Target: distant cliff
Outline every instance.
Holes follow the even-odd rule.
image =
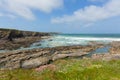
[[[27,31],[23,31],[12,29],[0,29],[0,39],[7,39],[11,41],[15,38],[29,37],[35,37],[48,36],[51,34],[49,33],[35,32]]]
[[[49,36],[53,33],[47,33],[39,32],[25,31],[18,30],[12,29],[0,29],[0,50],[12,50],[17,49],[21,47],[28,47],[33,43],[37,41],[39,41],[43,38],[41,37],[48,36]]]

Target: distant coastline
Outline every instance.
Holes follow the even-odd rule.
[[[0,28],[0,50],[12,50],[17,49],[21,47],[27,47],[31,45],[33,43],[41,40],[43,36],[44,38],[46,36],[47,39],[47,36],[51,36],[53,34],[51,33],[47,33],[39,32],[25,31],[18,30],[14,29],[8,29]]]

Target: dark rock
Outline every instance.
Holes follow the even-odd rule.
[[[46,36],[48,39],[47,35],[48,36],[52,35],[49,33],[33,32],[28,31],[24,31],[9,29],[0,29],[0,50],[6,50],[4,49],[8,50],[12,50],[17,49],[21,47],[28,47],[33,43],[41,40],[43,36],[44,38]]]

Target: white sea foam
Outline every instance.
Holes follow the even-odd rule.
[[[76,41],[80,40],[91,41],[120,41],[120,38],[103,38],[91,37],[68,37],[60,36],[56,36],[58,37],[53,37],[53,41],[55,39],[66,40],[75,41],[76,39]]]
[[[98,37],[81,37],[77,36],[79,37],[73,36],[74,37],[70,36],[56,36],[52,37],[50,40],[46,40],[40,44],[43,44],[40,46],[45,47],[50,47],[63,46],[76,45],[86,45],[91,41],[95,41],[104,42],[108,43],[106,42],[119,41],[120,41],[120,38],[112,38]]]

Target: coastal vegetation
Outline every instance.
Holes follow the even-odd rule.
[[[95,60],[84,58],[86,59],[64,59],[58,60],[51,64],[55,66],[56,67],[52,68],[48,67],[43,70],[39,71],[37,71],[34,69],[25,70],[25,69],[6,70],[1,70],[0,73],[0,80],[120,80],[120,60],[112,60],[108,61],[100,60]]]

